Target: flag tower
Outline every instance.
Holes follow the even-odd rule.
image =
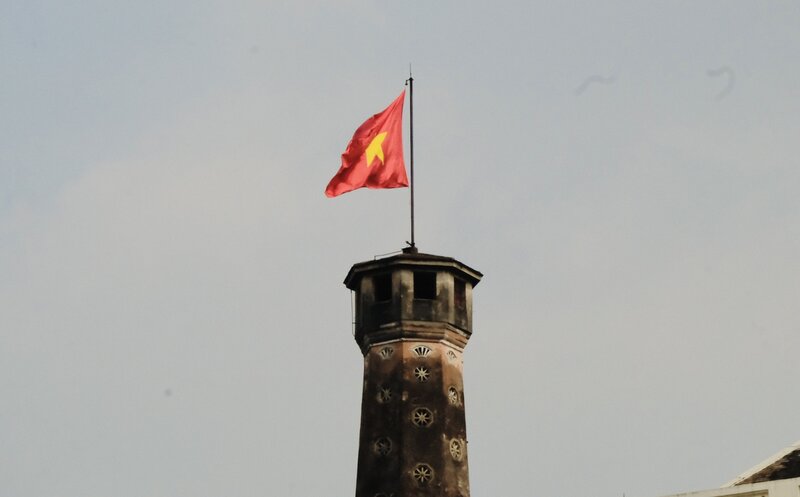
[[[482,277],[481,273],[450,257],[418,253],[415,247],[408,247],[400,255],[354,264],[343,283],[355,293],[355,338],[364,358],[364,373],[356,491],[356,497],[469,497],[462,354],[472,332],[472,290]]]
[[[409,121],[411,178],[410,187],[411,240],[399,255],[354,264],[343,282],[355,295],[354,335],[364,357],[364,373],[356,493],[356,497],[469,497],[462,353],[472,333],[472,291],[482,278],[481,273],[450,257],[419,253],[415,240],[414,221],[413,77],[409,73]],[[403,158],[402,127],[403,92],[387,108],[369,118],[357,129],[342,156],[341,167],[325,189],[326,196],[333,197],[361,188],[393,188],[409,186]]]

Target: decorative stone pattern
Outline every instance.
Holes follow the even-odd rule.
[[[424,367],[415,367],[414,370],[414,375],[419,382],[427,382],[430,378],[431,374],[429,369]]]
[[[416,426],[423,427],[428,427],[433,424],[433,413],[429,409],[425,408],[416,408],[412,413],[412,421]]]
[[[385,437],[381,437],[376,440],[373,444],[373,448],[374,452],[380,456],[385,456],[391,453],[392,449],[392,442],[389,438]]]
[[[433,480],[434,474],[433,470],[430,465],[422,463],[416,465],[412,471],[412,477],[417,483],[422,484],[428,484]]]
[[[451,363],[455,362],[457,358],[457,355],[452,350],[448,350],[446,353],[446,355],[448,359]]]
[[[431,348],[424,345],[418,345],[414,347],[413,346],[412,352],[418,357],[426,357],[432,352]]]
[[[455,387],[452,386],[448,388],[448,400],[450,404],[456,406],[460,405],[460,397],[458,391]]]
[[[392,400],[393,394],[390,388],[382,386],[378,388],[377,401],[382,404],[388,403]]]
[[[450,441],[449,446],[450,453],[452,457],[455,461],[461,462],[463,460],[464,452],[464,445],[461,440],[455,438]]]
[[[379,352],[380,357],[385,360],[391,358],[394,353],[394,351],[393,347],[389,346],[385,346],[380,349]]]

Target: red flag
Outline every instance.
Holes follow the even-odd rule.
[[[342,156],[342,163],[340,169],[327,186],[325,193],[328,197],[334,197],[353,190],[364,187],[376,189],[406,187],[408,183],[403,156],[402,127],[402,117],[405,89],[385,110],[369,118],[357,129]]]

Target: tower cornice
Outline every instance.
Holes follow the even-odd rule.
[[[344,284],[350,289],[355,291],[361,278],[366,274],[377,271],[383,271],[390,268],[423,269],[428,269],[432,270],[443,269],[451,271],[466,280],[474,287],[480,282],[484,274],[451,257],[420,253],[403,253],[394,256],[358,263],[353,265],[344,280]]]
[[[440,342],[462,351],[468,342],[471,332],[447,323],[407,320],[381,325],[378,329],[355,337],[364,355],[370,347],[387,342],[404,340],[411,341],[429,341]]]

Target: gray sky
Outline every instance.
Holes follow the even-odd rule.
[[[800,337],[800,65],[800,4],[793,2],[536,3],[303,1],[155,2],[4,0],[0,5],[0,418],[0,494],[17,497],[270,496],[346,496],[354,493],[362,363],[350,331],[349,294],[341,282],[351,264],[401,248],[408,237],[407,190],[354,192],[332,200],[322,194],[354,129],[400,94],[411,61],[415,77],[418,243],[422,251],[453,256],[486,273],[475,293],[475,333],[466,351],[465,374],[472,496],[647,497],[717,486],[800,437],[796,363]]]

